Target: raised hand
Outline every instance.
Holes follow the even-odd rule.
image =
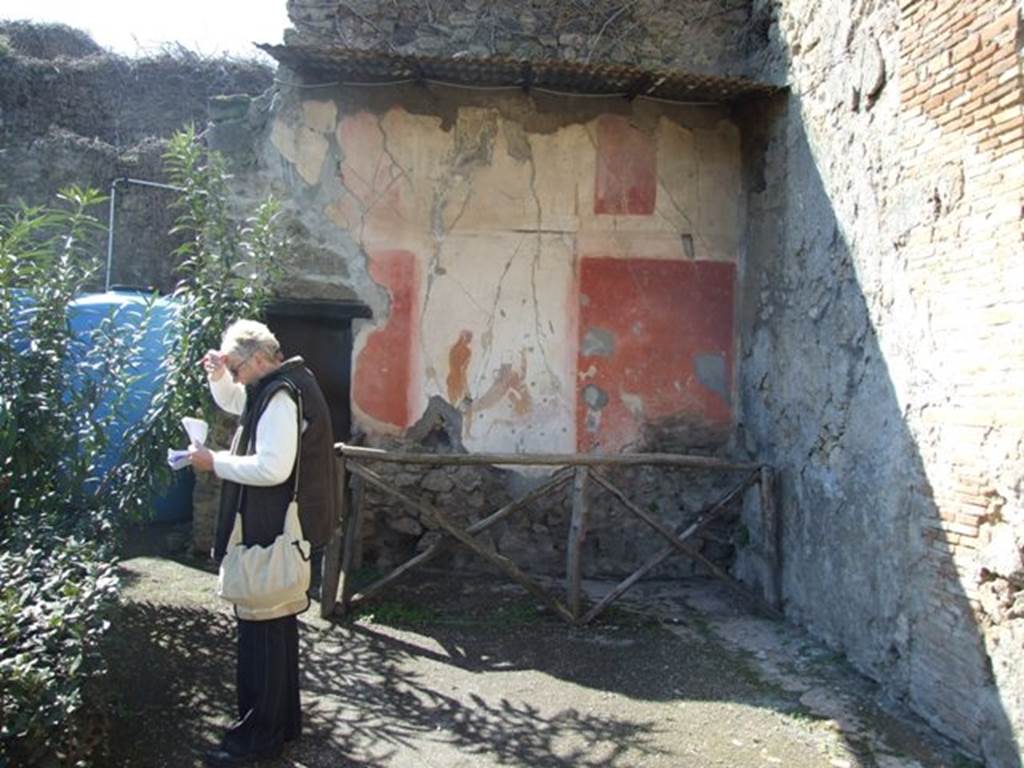
[[[216,350],[209,350],[203,357],[200,362],[210,379],[215,381],[220,379],[225,370],[227,356]]]

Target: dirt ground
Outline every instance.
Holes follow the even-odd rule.
[[[678,768],[710,766],[965,767],[973,764],[895,704],[885,704],[874,686],[796,628],[755,615],[722,587],[704,581],[644,583],[591,627],[573,628],[541,609],[517,587],[486,578],[426,571],[415,574],[351,620],[332,624],[319,618],[317,605],[300,622],[305,735],[267,766],[445,768],[508,766],[555,768],[575,766]],[[228,609],[214,596],[215,576],[204,563],[141,555],[123,562],[124,603],[106,647],[111,670],[103,688],[112,708],[112,746],[106,764],[113,766],[196,766],[230,718],[234,700],[234,622]],[[612,585],[593,583],[587,591],[595,599]]]

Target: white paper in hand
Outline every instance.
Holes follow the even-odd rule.
[[[167,456],[168,464],[171,469],[176,471],[191,465],[191,461],[188,450],[168,449]]]
[[[203,446],[208,436],[208,424],[203,420],[191,417],[183,417],[182,424],[192,444]],[[172,470],[179,470],[191,465],[191,460],[188,450],[168,449],[168,464]]]
[[[207,424],[204,420],[191,417],[183,417],[182,422],[183,426],[191,441],[194,445],[204,446],[207,438],[209,429]]]

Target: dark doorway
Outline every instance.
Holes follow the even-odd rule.
[[[368,307],[360,303],[309,301],[277,301],[267,309],[267,324],[277,337],[286,357],[301,355],[318,380],[330,407],[335,442],[349,440],[351,424],[350,391],[351,379],[352,335],[351,322],[353,318],[369,318],[371,314]]]

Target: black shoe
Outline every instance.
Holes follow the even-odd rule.
[[[204,763],[211,768],[230,768],[234,766],[250,765],[254,763],[279,757],[283,753],[283,748],[279,746],[262,752],[242,753],[237,753],[221,748],[211,749],[204,753]]]
[[[245,756],[233,753],[221,748],[214,748],[206,751],[203,756],[204,765],[214,768],[245,765],[248,761]]]

